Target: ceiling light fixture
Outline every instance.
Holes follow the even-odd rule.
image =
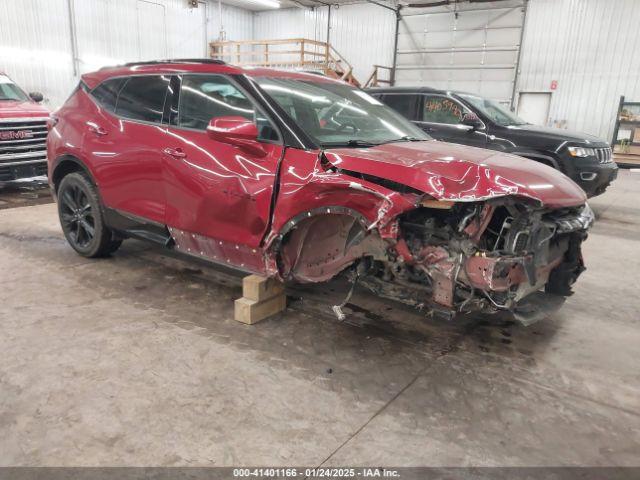
[[[281,7],[280,2],[276,0],[245,0],[246,4],[247,3],[264,6],[271,8],[275,8],[276,9]]]

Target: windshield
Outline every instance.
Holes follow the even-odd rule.
[[[345,84],[331,82],[267,77],[257,77],[256,81],[286,112],[293,122],[297,124],[317,143],[323,147],[342,146],[368,146],[391,142],[429,140],[431,138],[399,114],[364,92]]]
[[[515,125],[523,125],[528,123],[518,117],[513,113],[498,103],[494,101],[484,98],[468,94],[457,93],[458,96],[470,103],[497,124],[504,126]]]
[[[6,76],[0,74],[0,101],[28,101],[29,99],[27,95],[16,85]]]

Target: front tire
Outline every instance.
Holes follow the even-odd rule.
[[[113,233],[106,225],[98,194],[97,189],[83,173],[70,173],[63,178],[58,189],[58,212],[63,232],[68,242],[74,250],[82,256],[90,258],[107,256],[114,252],[120,247],[122,240],[115,237]]]

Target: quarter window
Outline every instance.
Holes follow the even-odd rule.
[[[116,114],[129,119],[157,123],[161,123],[162,119],[165,100],[170,80],[170,76],[136,76],[129,78],[119,94],[116,106]]]
[[[469,111],[457,102],[443,96],[429,95],[424,95],[423,121],[432,123],[451,124],[458,124],[462,123],[463,117]]]
[[[188,75],[183,77],[181,86],[177,126],[201,130],[205,130],[212,119],[226,116],[243,117],[256,123],[259,132],[258,139],[265,141],[278,140],[278,135],[271,123],[254,105],[251,100],[226,77],[218,75]]]
[[[122,85],[126,82],[126,78],[117,78],[113,79],[110,79],[103,82],[90,93],[93,97],[102,107],[111,112],[115,111],[118,95]]]

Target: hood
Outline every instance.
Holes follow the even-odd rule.
[[[45,107],[34,102],[26,101],[23,102],[19,101],[12,101],[0,100],[0,119],[34,117],[49,117],[49,110]]]
[[[540,163],[510,154],[498,153],[488,150],[433,141],[386,144],[369,148],[343,148],[329,149],[324,152],[328,160],[338,168],[376,176],[409,186],[442,200],[463,201],[477,201],[506,196],[518,196],[536,200],[548,207],[556,208],[582,205],[587,201],[584,191],[570,179],[558,171]]]
[[[525,125],[515,125],[503,127],[515,133],[520,132],[529,136],[534,135],[548,140],[551,139],[558,141],[558,143],[565,142],[575,143],[585,145],[599,147],[606,147],[609,145],[606,141],[594,136],[578,132],[556,128],[546,127],[530,124]]]

